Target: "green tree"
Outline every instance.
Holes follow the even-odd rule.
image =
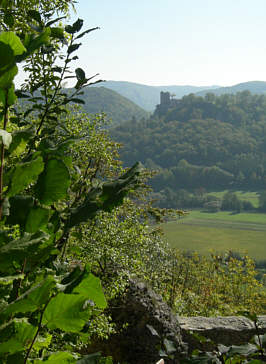
[[[237,196],[234,192],[229,191],[224,194],[222,201],[221,209],[224,210],[235,211],[239,212],[241,211],[243,207],[243,203],[242,202]]]
[[[107,306],[99,278],[92,274],[89,266],[74,262],[70,265],[66,254],[72,230],[92,219],[100,212],[109,212],[122,203],[125,196],[138,185],[141,168],[138,164],[126,172],[110,180],[107,173],[105,181],[100,181],[95,185],[87,182],[87,171],[90,167],[81,170],[74,162],[71,149],[79,139],[74,135],[68,135],[65,125],[70,118],[65,105],[83,102],[77,97],[90,82],[81,68],[77,68],[73,76],[77,80],[71,96],[62,89],[62,82],[68,77],[69,63],[75,58],[74,53],[79,47],[79,40],[94,29],[89,29],[81,32],[83,23],[80,18],[72,25],[63,26],[59,25],[60,17],[55,18],[55,13],[59,8],[49,2],[25,2],[25,9],[20,2],[1,1],[1,21],[5,29],[11,28],[15,31],[5,31],[0,34],[0,52],[5,55],[0,62],[1,145],[0,184],[0,286],[1,298],[0,305],[1,337],[0,352],[1,362],[8,363],[16,361],[21,363],[47,361],[64,363],[76,362],[79,356],[68,351],[67,345],[58,344],[58,337],[64,333],[80,334],[86,323]],[[25,61],[28,74],[28,80],[23,91],[19,90],[15,91],[13,80],[18,71],[17,64]],[[27,110],[18,110],[15,106],[17,97],[27,99]],[[27,16],[19,22],[14,15],[21,10]],[[65,57],[59,51],[59,44],[65,43]],[[28,18],[33,25],[28,27]],[[96,155],[91,158],[97,160],[97,150]],[[59,57],[62,65],[57,64]],[[64,6],[69,2],[63,2]]]

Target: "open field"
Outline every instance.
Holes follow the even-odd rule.
[[[243,200],[248,201],[256,208],[258,208],[259,204],[259,196],[258,192],[250,191],[233,191],[233,190],[230,192],[234,192],[240,200],[245,201]],[[229,190],[223,190],[225,191],[213,192],[209,193],[209,195],[212,195],[217,197],[221,199],[223,198],[223,195]]]
[[[207,254],[212,251],[217,252],[222,252],[230,250],[242,253],[246,253],[256,260],[266,260],[266,214],[247,213],[233,214],[229,212],[205,213],[198,211],[192,211],[189,216],[181,219],[163,224],[163,229],[165,233],[166,240],[174,247],[187,251],[197,251],[203,254]]]
[[[192,224],[198,221],[207,221],[211,220],[210,224],[211,223],[220,224],[226,224],[224,223],[231,224],[237,226],[237,223],[241,224],[246,223],[243,225],[251,224],[255,224],[255,228],[259,229],[262,228],[266,230],[266,213],[257,213],[249,212],[237,213],[226,211],[221,211],[214,213],[209,213],[197,210],[192,210],[194,211],[189,211],[189,215],[182,219],[182,223]]]

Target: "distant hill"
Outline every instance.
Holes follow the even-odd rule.
[[[136,104],[142,108],[147,111],[154,111],[155,107],[160,101],[160,91],[168,91],[174,94],[176,98],[180,98],[188,94],[192,93],[196,93],[203,90],[212,90],[217,88],[220,86],[176,86],[172,85],[168,86],[152,86],[124,81],[107,81],[103,84],[104,87],[115,91],[132,101]]]
[[[190,205],[189,198],[186,197],[186,202],[180,200],[185,194],[184,190],[195,191],[205,190],[209,191],[230,189],[249,190],[257,191],[265,189],[266,177],[266,142],[265,138],[266,126],[266,95],[257,95],[245,90],[232,95],[208,95],[201,97],[191,94],[170,103],[170,108],[161,109],[161,115],[154,114],[144,123],[128,122],[116,127],[111,130],[113,138],[125,146],[121,151],[121,158],[127,167],[139,160],[147,167],[159,171],[158,175],[154,177],[151,183],[156,195],[155,199],[159,201],[161,207],[178,207],[196,207],[200,205]]]
[[[114,91],[104,87],[92,88],[84,88],[84,95],[78,96],[86,102],[83,106],[86,112],[92,114],[102,112],[106,113],[108,118],[112,120],[115,125],[123,123],[130,120],[134,117],[138,120],[149,116],[150,114],[131,101]]]
[[[264,81],[251,81],[249,82],[242,83],[229,87],[220,87],[215,89],[209,90],[204,90],[196,93],[197,96],[204,96],[209,92],[213,93],[218,96],[224,94],[236,94],[237,92],[241,92],[247,90],[251,92],[253,94],[266,94],[266,82]]]

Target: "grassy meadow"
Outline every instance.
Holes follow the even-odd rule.
[[[207,254],[211,252],[223,252],[229,250],[245,254],[247,254],[258,261],[262,260],[266,260],[266,214],[258,213],[235,213],[222,211],[215,213],[207,213],[199,211],[191,211],[188,216],[181,218],[177,220],[165,223],[162,227],[165,233],[165,238],[172,246],[185,251],[197,251],[202,254]]]
[[[234,192],[240,200],[245,201],[243,200],[248,201],[256,208],[258,208],[259,204],[259,193],[254,191],[234,191],[230,190],[232,192]],[[223,190],[225,191],[213,192],[209,193],[209,195],[212,195],[222,199],[224,194],[229,191],[229,190]]]

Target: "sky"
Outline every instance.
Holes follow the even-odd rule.
[[[255,80],[266,81],[266,0],[110,0],[80,0],[76,7],[77,13],[73,18],[81,17],[84,21],[84,29],[99,26],[100,30],[88,34],[83,40],[83,45],[79,52],[79,65],[86,71],[86,75],[100,73],[101,79],[127,81],[151,85],[196,85],[200,86],[213,85],[227,86],[243,82]]]

